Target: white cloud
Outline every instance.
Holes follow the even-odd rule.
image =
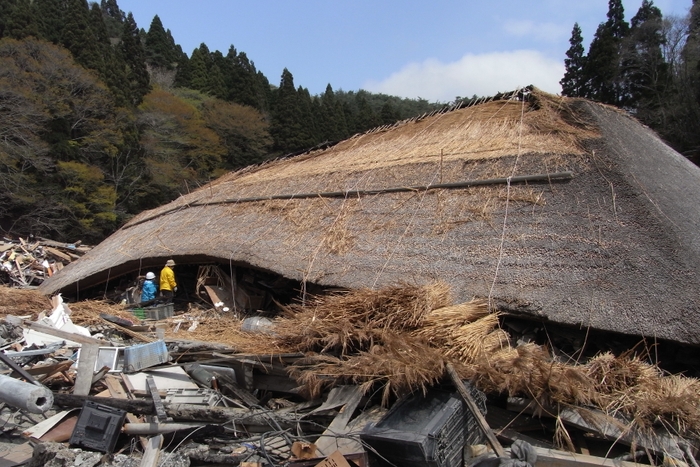
[[[518,37],[529,37],[538,40],[550,43],[558,43],[570,36],[571,26],[563,26],[559,24],[551,23],[538,23],[528,20],[508,20],[503,23],[503,29],[509,34]]]
[[[421,63],[411,63],[382,81],[369,81],[364,84],[363,88],[371,92],[382,93],[411,98],[421,97],[430,101],[449,102],[457,96],[468,97],[475,96],[490,96],[500,92],[506,92],[531,84],[549,93],[561,93],[559,82],[564,73],[563,61],[551,59],[536,51],[521,50],[508,52],[497,52],[477,55],[467,54],[456,62],[444,63],[434,59],[429,59]]]

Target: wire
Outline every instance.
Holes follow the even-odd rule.
[[[511,181],[515,173],[521,153],[522,145],[522,134],[526,96],[530,92],[524,92],[521,108],[521,113],[519,125],[518,142],[518,149],[511,173],[507,180],[507,190],[503,223],[499,248],[499,254],[493,279],[489,292],[488,299],[488,305],[489,309],[493,309],[492,299],[494,290],[497,280],[504,253],[504,245],[508,219],[510,196]]]

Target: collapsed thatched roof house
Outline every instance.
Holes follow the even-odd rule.
[[[78,261],[44,283],[40,290],[46,293],[84,289],[125,273],[162,265],[168,257],[182,263],[217,261],[227,264],[245,264],[303,282],[351,288],[444,280],[452,286],[456,302],[486,296],[501,310],[523,313],[559,322],[696,344],[700,343],[700,169],[664,144],[653,132],[618,110],[591,102],[548,95],[535,90],[405,122],[353,137],[334,146],[232,173],[161,208],[142,213]]]

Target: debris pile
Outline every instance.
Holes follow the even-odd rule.
[[[80,241],[69,244],[41,238],[33,238],[26,240],[20,237],[16,241],[5,237],[0,242],[0,284],[23,288],[39,286],[48,277],[60,270],[66,265],[78,259],[93,247],[82,245]]]
[[[310,298],[307,303],[284,306],[278,316],[268,319],[194,307],[164,319],[142,319],[122,307],[92,300],[66,305],[58,295],[51,302],[36,300],[34,313],[5,311],[0,330],[4,343],[0,358],[6,370],[0,377],[0,422],[12,449],[0,452],[0,462],[68,465],[108,454],[103,463],[153,465],[225,464],[247,466],[336,466],[405,465],[451,467],[466,465],[539,465],[572,462],[603,465],[606,458],[652,464],[695,465],[700,429],[700,382],[693,378],[666,374],[639,352],[599,353],[592,358],[568,359],[555,349],[529,341],[503,325],[502,317],[489,311],[483,300],[453,305],[448,286],[438,283],[419,287],[404,285],[377,290],[365,289]]]

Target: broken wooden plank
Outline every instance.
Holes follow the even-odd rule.
[[[332,405],[342,403],[342,407],[338,414],[315,443],[318,451],[322,454],[327,456],[340,449],[338,442],[339,437],[343,436],[347,431],[347,427],[350,420],[362,397],[362,393],[359,386],[344,386],[332,390],[328,398],[333,400],[328,405]],[[354,445],[343,445],[344,448],[352,447],[354,450]]]
[[[472,414],[477,422],[480,428],[487,438],[489,443],[498,457],[504,457],[505,455],[503,448],[486,421],[471,395],[454,368],[451,363],[447,363],[446,369],[453,383],[465,402],[469,410]]]
[[[38,332],[81,344],[97,344],[105,346],[110,344],[109,342],[75,333],[65,331],[43,324],[35,322],[24,322],[29,328]]]
[[[223,373],[215,370],[213,373],[218,383],[221,387],[226,389],[235,397],[241,401],[245,405],[249,407],[259,406],[259,400],[249,392],[239,386],[236,381]]]
[[[165,409],[159,393],[152,375],[147,375],[146,380],[148,391],[153,401],[157,416],[159,422],[164,422],[168,420],[167,414],[165,413]]]
[[[29,383],[37,385],[42,385],[34,377],[21,367],[8,356],[4,352],[0,352],[0,361],[25,379]]]
[[[78,370],[75,383],[73,390],[73,393],[77,395],[88,395],[92,385],[92,380],[96,361],[99,350],[99,344],[85,344],[81,347],[78,365]]]
[[[106,374],[110,371],[110,367],[106,366],[103,366],[99,371],[95,372],[92,378],[91,382],[91,386],[105,377]]]
[[[157,467],[160,456],[161,449],[163,441],[163,436],[159,434],[159,435],[154,436],[149,439],[140,464],[140,467]]]
[[[621,443],[628,446],[636,445],[662,455],[668,455],[677,459],[684,459],[682,445],[688,442],[684,439],[669,433],[661,429],[655,429],[649,434],[642,431],[627,421],[610,416],[598,410],[576,407],[565,407],[558,410],[551,408],[544,410],[537,408],[528,400],[517,398],[509,398],[508,403],[509,409],[515,409],[519,411],[539,412],[544,415],[554,417],[559,416],[562,421],[569,425],[585,431],[597,434],[608,440]]]
[[[646,467],[641,464],[613,459],[587,455],[532,446],[537,455],[537,467]]]
[[[62,252],[55,248],[49,246],[45,246],[44,251],[54,258],[59,259],[68,263],[72,262],[72,258],[68,255]]]

